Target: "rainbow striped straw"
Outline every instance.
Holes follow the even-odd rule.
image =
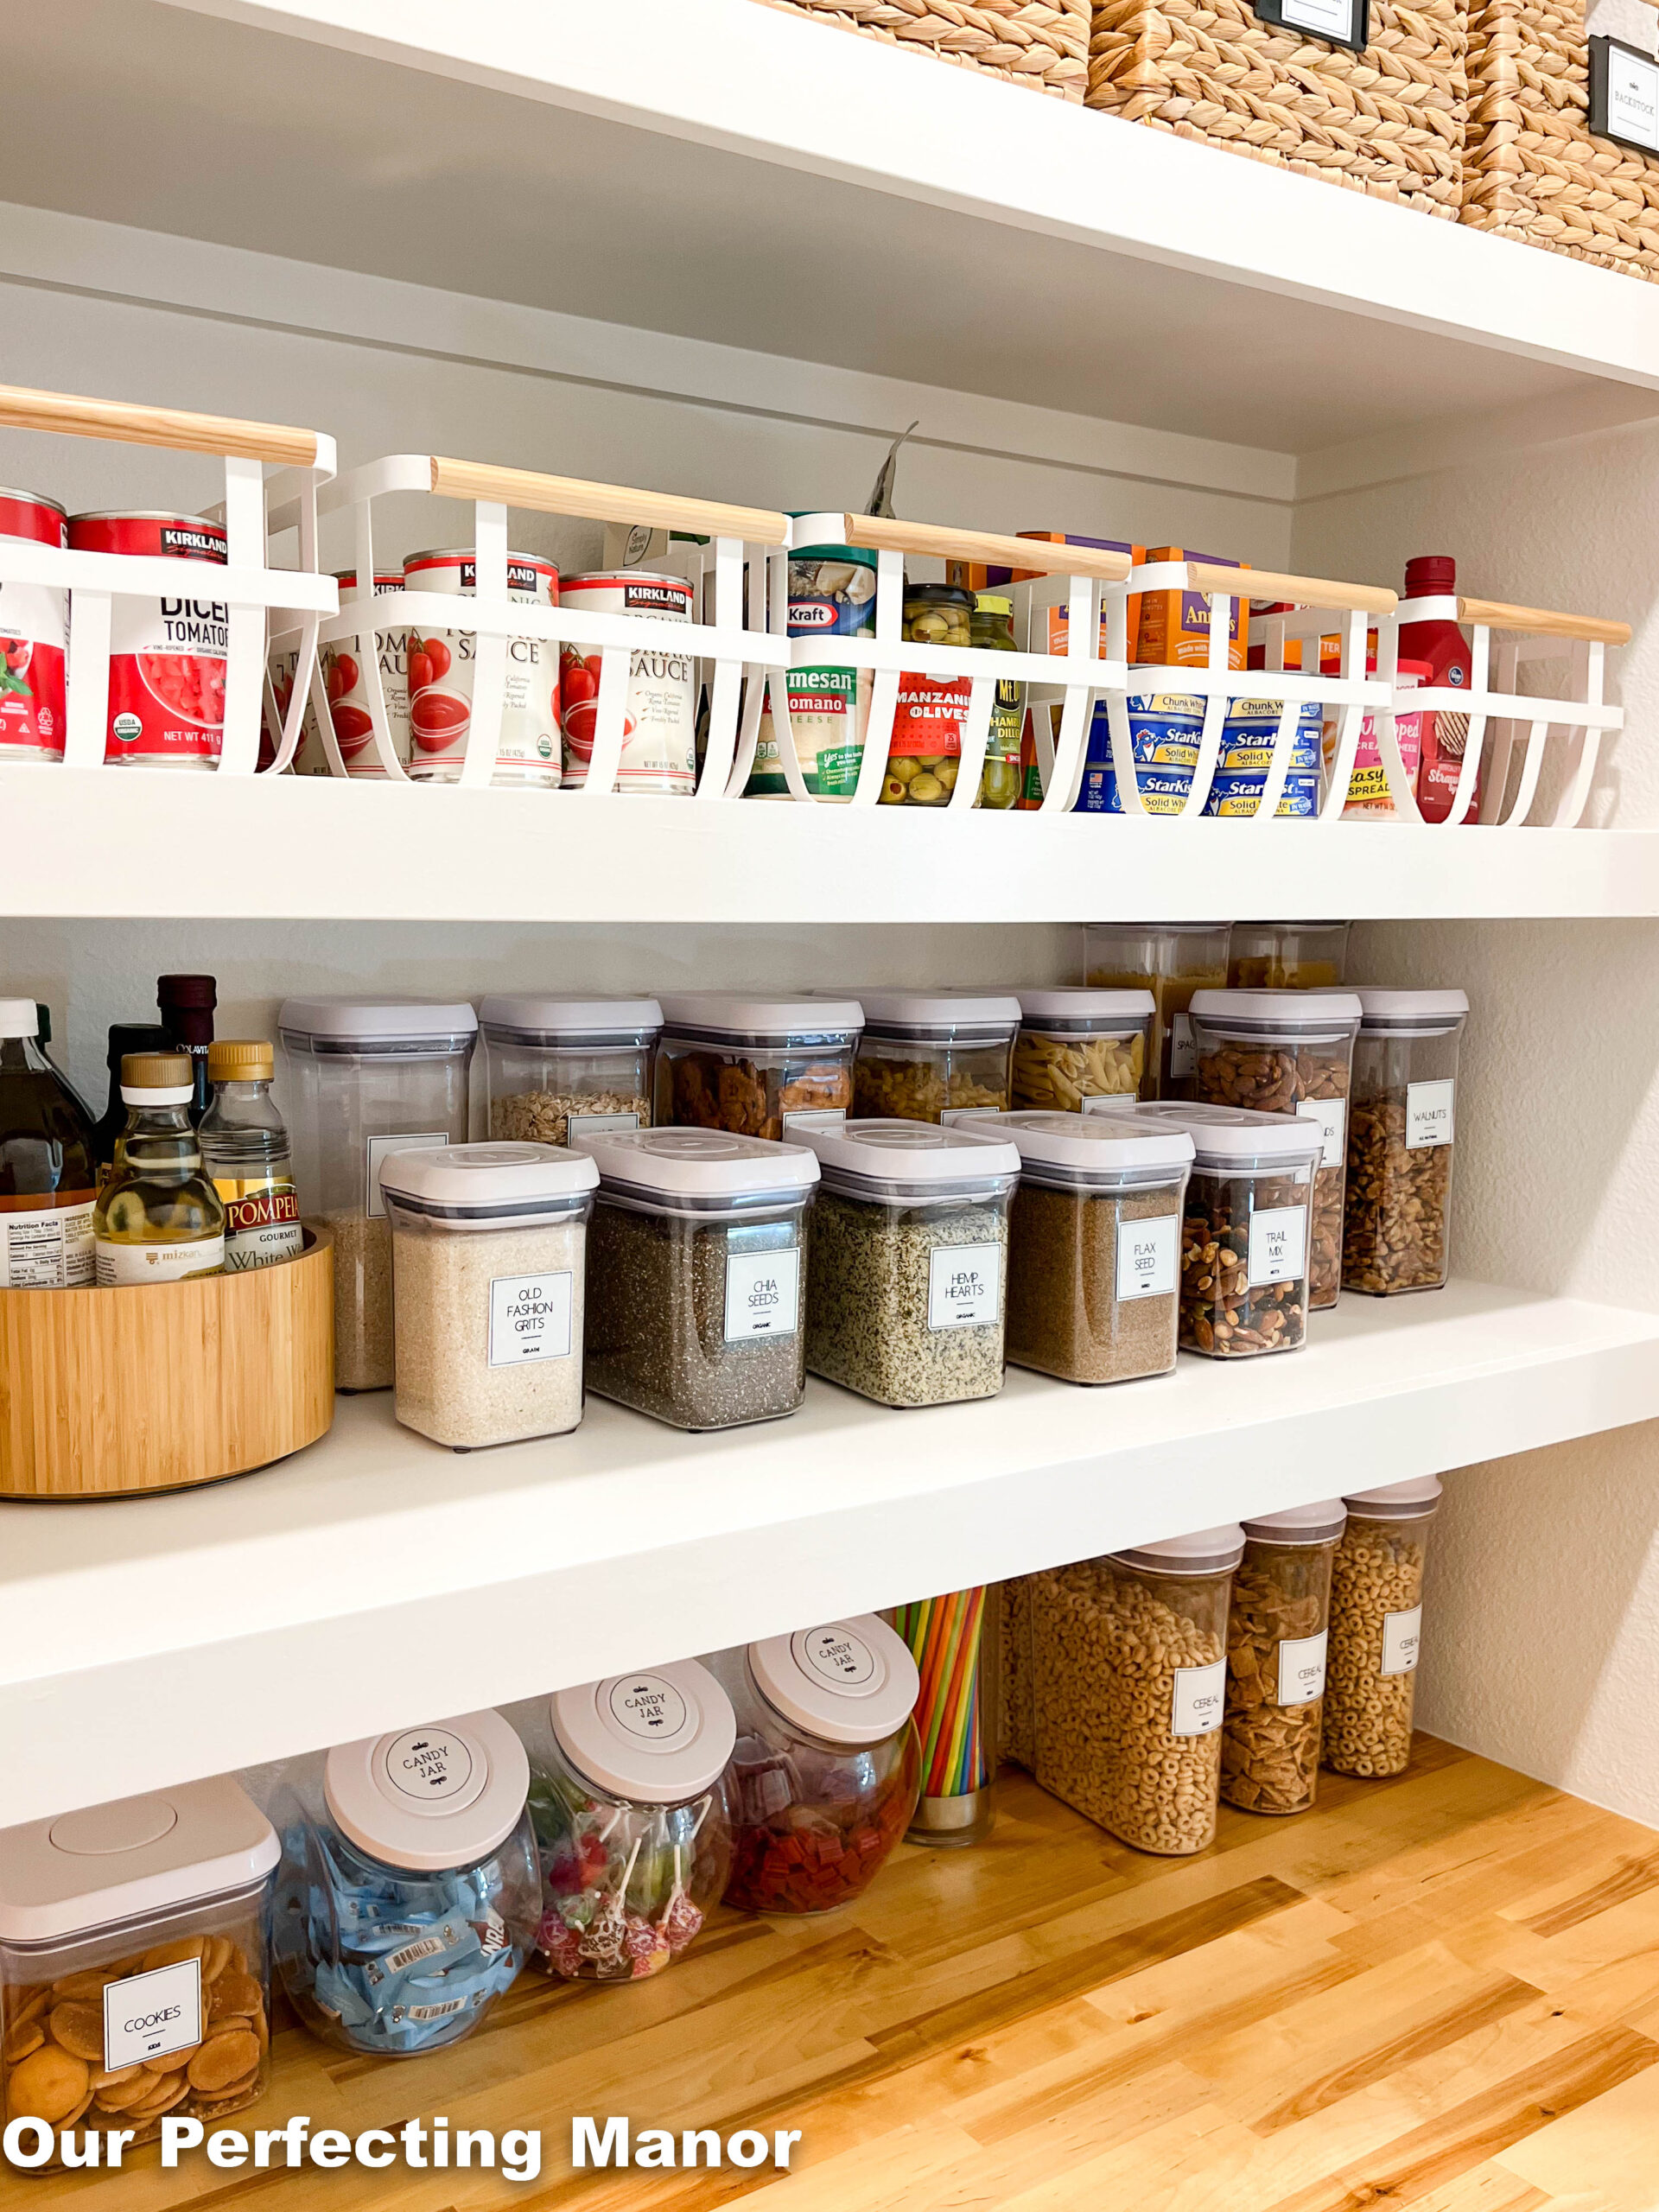
[[[893,1610],[893,1623],[917,1661],[922,1683],[914,1716],[922,1744],[922,1793],[924,1799],[963,1797],[985,1789],[990,1778],[982,1741],[979,1649],[987,1590],[982,1586],[900,1605]]]

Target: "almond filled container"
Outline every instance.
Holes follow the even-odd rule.
[[[1363,1010],[1354,1052],[1343,1251],[1343,1287],[1376,1296],[1443,1287],[1447,1277],[1458,1062],[1469,1001],[1461,990],[1368,989],[1357,993]]]
[[[1346,1519],[1341,1501],[1329,1500],[1245,1521],[1245,1554],[1234,1576],[1228,1630],[1226,1704],[1222,1758],[1222,1796],[1230,1804],[1266,1815],[1288,1815],[1310,1809],[1315,1800],[1320,1755],[1332,1561]]]

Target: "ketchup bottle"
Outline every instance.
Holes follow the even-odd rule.
[[[1427,822],[1444,822],[1452,811],[1462,769],[1469,729],[1468,715],[1424,709],[1421,717],[1421,753],[1417,781],[1417,801],[1422,817]],[[1472,680],[1469,647],[1457,622],[1446,619],[1404,623],[1399,632],[1399,655],[1428,665],[1424,685],[1467,689]],[[1409,559],[1405,570],[1404,595],[1407,599],[1454,595],[1456,589],[1456,565],[1452,556],[1429,556]],[[1465,821],[1473,821],[1479,804],[1478,773]]]

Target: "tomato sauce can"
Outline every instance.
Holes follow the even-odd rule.
[[[372,731],[355,639],[322,646],[321,658],[338,747],[348,776],[385,777],[372,744]],[[397,757],[407,767],[409,754],[407,662],[408,629],[403,626],[395,632],[375,632],[388,717]],[[270,673],[279,719],[274,731],[267,716],[262,734],[259,766],[265,768],[273,760],[291,698],[299,658],[298,647],[285,647],[270,655]],[[299,743],[289,772],[302,776],[327,776],[332,772],[312,699],[307,699]],[[401,569],[376,572],[375,595],[379,596],[404,588]],[[355,570],[334,572],[343,595],[354,586]]]
[[[66,721],[67,595],[62,588],[0,580],[0,762],[60,763],[64,751]],[[25,490],[0,489],[0,539],[35,543],[62,548],[68,540],[65,511],[53,501]]]
[[[406,632],[410,776],[415,780],[454,781],[461,775],[470,724],[477,633],[448,628],[424,637],[412,627]],[[557,647],[549,640],[510,638],[507,642],[503,715],[496,745],[493,783],[557,788],[560,779],[559,671]],[[469,548],[424,551],[406,558],[402,584],[409,590],[475,595],[474,550]],[[517,603],[550,607],[561,601],[557,567],[542,556],[509,552],[506,563],[509,598]]]
[[[616,785],[619,793],[691,796],[696,785],[696,657],[692,652],[654,646],[632,651],[623,741]],[[694,586],[683,577],[622,569],[566,579],[561,604],[598,613],[631,615],[690,624],[693,620]],[[567,643],[561,648],[561,680],[563,702],[564,785],[578,788],[586,783],[593,748],[601,661],[601,647]]]
[[[107,764],[207,771],[216,766],[222,744],[229,603],[195,594],[151,598],[117,592],[111,607]],[[86,512],[69,518],[69,543],[74,550],[226,564],[226,537],[223,526],[196,515],[161,511]]]

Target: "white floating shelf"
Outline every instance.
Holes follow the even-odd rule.
[[[1659,1415],[1659,1317],[1459,1281],[1439,1294],[1379,1301],[1346,1297],[1300,1352],[1233,1367],[1183,1357],[1173,1376],[1096,1391],[1013,1371],[998,1399],[926,1412],[893,1413],[821,1383],[787,1421],[691,1438],[594,1399],[574,1436],[480,1453],[452,1454],[396,1427],[389,1393],[341,1401],[332,1435],[276,1470],[192,1494],[105,1504],[0,1507],[0,1769],[13,1821],[796,1627],[1328,1495],[1518,1452]]]

